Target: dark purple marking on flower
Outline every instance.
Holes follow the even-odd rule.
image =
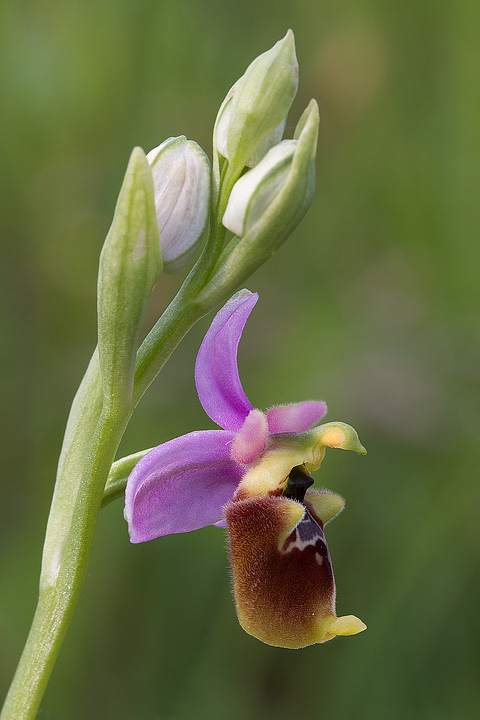
[[[320,519],[305,507],[305,515],[287,538],[280,551],[286,554],[295,551],[303,552],[308,548],[313,548],[315,552],[315,559],[318,565],[322,566],[325,562],[331,562],[323,530],[323,524]],[[306,491],[314,483],[313,479],[307,474],[302,466],[295,466],[290,473],[283,495],[303,504]]]
[[[313,478],[307,474],[302,466],[295,466],[288,476],[287,485],[283,493],[284,496],[298,501],[303,503],[306,491],[314,482]]]
[[[314,552],[315,562],[321,567],[326,563],[330,563],[330,557],[323,530],[320,523],[314,518],[307,508],[303,518],[289,536],[280,550],[285,554],[295,552],[303,553],[308,552]]]

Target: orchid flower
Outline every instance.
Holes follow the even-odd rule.
[[[125,511],[132,543],[144,542],[167,534],[191,531],[212,524],[228,528],[236,606],[240,623],[247,632],[270,645],[295,648],[326,641],[337,635],[356,634],[367,627],[355,616],[337,617],[335,613],[335,585],[330,557],[324,534],[324,525],[343,509],[344,501],[340,496],[325,489],[312,490],[310,473],[319,467],[328,446],[365,452],[354,429],[343,423],[330,423],[314,427],[326,412],[325,403],[314,401],[275,406],[265,413],[252,407],[242,388],[237,368],[237,348],[246,321],[258,298],[257,294],[242,289],[216,315],[201,345],[196,361],[195,378],[198,395],[205,412],[222,429],[193,432],[169,441],[151,450],[137,463],[127,482]]]

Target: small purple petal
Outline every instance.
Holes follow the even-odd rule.
[[[209,417],[221,427],[227,430],[239,431],[252,407],[245,394],[239,378],[237,363],[237,348],[246,321],[258,298],[258,294],[244,289],[233,296],[217,314],[205,336],[197,355],[195,371],[195,379],[198,395],[203,408]]]
[[[231,451],[231,456],[237,463],[250,464],[258,454],[262,452],[265,447],[268,437],[268,428],[266,416],[261,410],[253,409],[247,417],[241,429],[234,440]]]
[[[296,404],[272,407],[267,412],[267,418],[270,434],[297,432],[302,432],[310,428],[318,422],[326,414],[326,404],[321,401],[307,401]]]
[[[150,540],[163,535],[190,531],[221,521],[223,517],[223,506],[231,500],[245,470],[229,458],[234,433],[221,430],[193,432],[165,443],[153,449],[138,462],[128,479],[125,496],[125,513],[129,526],[130,539],[134,543]]]

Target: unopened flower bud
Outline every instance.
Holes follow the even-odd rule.
[[[260,218],[268,208],[275,197],[280,191],[286,180],[291,166],[297,141],[293,140],[285,140],[270,149],[263,159],[255,167],[240,178],[233,187],[224,216],[222,220],[224,226],[238,236],[243,237],[248,231]]]
[[[215,149],[229,160],[229,164],[239,172],[246,165],[254,165],[269,148],[280,140],[288,112],[295,96],[298,84],[298,67],[295,51],[293,32],[289,30],[284,38],[268,51],[256,58],[229,92],[218,113],[215,132]]]
[[[156,214],[160,233],[160,240],[165,271],[169,273],[177,273],[186,266],[200,246],[209,222],[211,191],[211,177],[209,161],[206,155],[197,143],[187,140],[185,136],[168,138],[159,146],[148,153],[147,158],[150,164],[153,177]]]
[[[281,141],[284,131],[286,123],[286,115],[278,126],[271,131],[257,146],[250,157],[245,164],[252,169],[266,154],[270,149]],[[231,117],[232,99],[233,95],[231,95],[218,117],[216,131],[216,147],[218,151],[223,157],[228,158],[227,142],[228,132]],[[230,91],[233,92],[236,86]]]
[[[315,187],[315,159],[319,120],[317,103],[312,100],[302,115],[295,131],[293,140],[283,142],[271,149],[258,165],[239,179],[232,189],[223,220],[224,225],[237,235],[227,244],[217,265],[218,269],[209,282],[208,291],[214,292],[226,284],[238,285],[273,254],[293,231],[306,212],[313,198]]]

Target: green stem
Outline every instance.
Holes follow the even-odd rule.
[[[121,467],[115,481],[108,486],[104,502],[102,498],[111,467],[121,439],[137,403],[189,329],[235,289],[230,284],[214,294],[204,293],[200,303],[198,298],[214,268],[220,254],[226,233],[221,222],[233,177],[228,177],[228,188],[222,187],[215,210],[213,227],[201,257],[188,276],[179,292],[138,350],[132,399],[129,407],[105,406],[97,352],[93,356],[73,403],[63,444],[44,546],[38,603],[29,635],[1,714],[0,720],[34,720],[85,579],[99,511],[102,505],[121,494],[125,485],[126,469]]]
[[[105,481],[127,422],[127,416],[114,416],[107,410],[102,410],[94,428],[90,422],[89,427],[77,425],[77,432],[70,436],[67,428],[68,447],[64,451],[51,510],[45,543],[38,603],[31,630],[1,715],[2,720],[31,720],[35,717],[83,584],[92,547],[96,521],[100,507]],[[72,408],[72,413],[80,398],[91,393],[97,385],[96,366],[94,360]],[[90,434],[87,459],[77,471],[70,462],[80,449],[79,440],[84,444]],[[97,399],[91,405],[98,408]],[[95,413],[89,412],[92,422]]]
[[[150,448],[125,457],[113,463],[104,490],[102,500],[102,508],[114,500],[124,495],[126,485],[128,477],[139,460],[147,454],[152,449]]]
[[[1,720],[34,720],[85,578],[104,489],[118,446],[137,402],[188,330],[207,311],[190,304],[183,305],[174,301],[157,324],[153,342],[147,343],[137,364],[140,368],[139,379],[131,405],[123,414],[113,413],[104,407],[97,352],[93,357],[74,401],[66,431],[47,530],[43,556],[39,598],[31,630],[0,717]]]
[[[36,715],[62,642],[72,611],[71,607],[66,606],[73,600],[69,595],[52,594],[40,594],[32,626],[0,717],[6,720],[34,719]]]

